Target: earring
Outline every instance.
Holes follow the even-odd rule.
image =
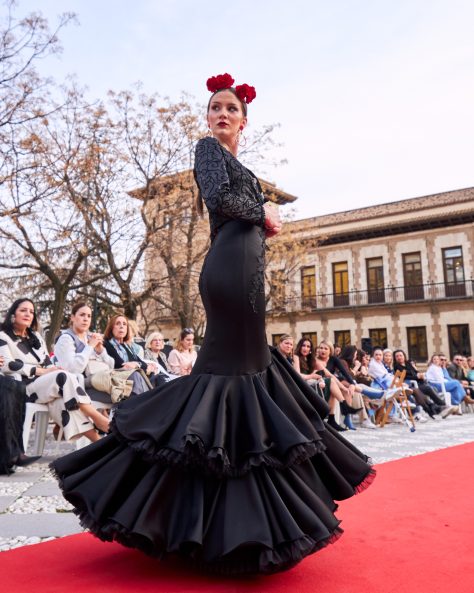
[[[11,316],[11,324],[13,325],[15,321],[15,316],[13,313]]]
[[[245,135],[240,131],[239,132],[237,135],[237,143],[239,147],[245,147],[247,143],[247,139]]]
[[[207,137],[211,137],[213,136],[212,132],[210,128],[208,128],[206,135]]]

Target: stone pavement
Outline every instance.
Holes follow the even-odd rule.
[[[63,498],[55,480],[48,469],[48,464],[57,456],[66,454],[74,449],[73,444],[62,442],[58,445],[53,441],[50,427],[43,457],[37,462],[25,468],[18,468],[16,472],[10,476],[0,476],[0,551],[48,540],[82,531],[77,518],[71,511],[71,507]],[[459,444],[474,441],[474,414],[465,414],[461,416],[450,416],[445,420],[440,419],[417,425],[417,432],[412,433],[403,425],[387,425],[384,429],[369,430],[359,428],[355,431],[347,431],[343,435],[373,459],[375,464],[409,456],[416,455]]]

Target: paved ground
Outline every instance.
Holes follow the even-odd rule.
[[[0,476],[0,551],[80,532],[82,530],[68,503],[63,499],[54,479],[48,469],[49,461],[74,449],[71,444],[62,442],[58,447],[49,432],[43,459],[27,468],[18,468],[16,472],[10,476]],[[417,432],[411,433],[404,425],[389,425],[382,429],[371,430],[363,429],[344,433],[349,440],[370,456],[376,464],[395,459],[423,453],[467,442],[474,441],[474,414],[466,414],[462,416],[451,416],[444,420],[440,419],[417,425]]]

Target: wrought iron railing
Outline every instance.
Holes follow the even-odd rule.
[[[474,294],[474,279],[453,283],[433,283],[411,286],[389,287],[373,290],[356,290],[343,293],[317,294],[313,296],[296,296],[283,299],[279,296],[270,300],[267,308],[268,312],[293,312],[342,308],[361,307],[388,304],[397,304],[421,301],[436,301],[454,299],[472,299]]]

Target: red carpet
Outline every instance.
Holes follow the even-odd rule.
[[[87,533],[45,543],[0,553],[0,585],[3,592],[92,593],[268,593],[393,593],[474,593],[473,533],[474,529],[474,442],[436,452],[379,465],[377,479],[369,490],[343,503],[338,513],[346,532],[338,542],[304,561],[291,571],[267,577],[256,577],[234,580],[208,577],[188,571],[176,562],[157,563],[135,551],[126,549],[117,544],[104,544]]]

